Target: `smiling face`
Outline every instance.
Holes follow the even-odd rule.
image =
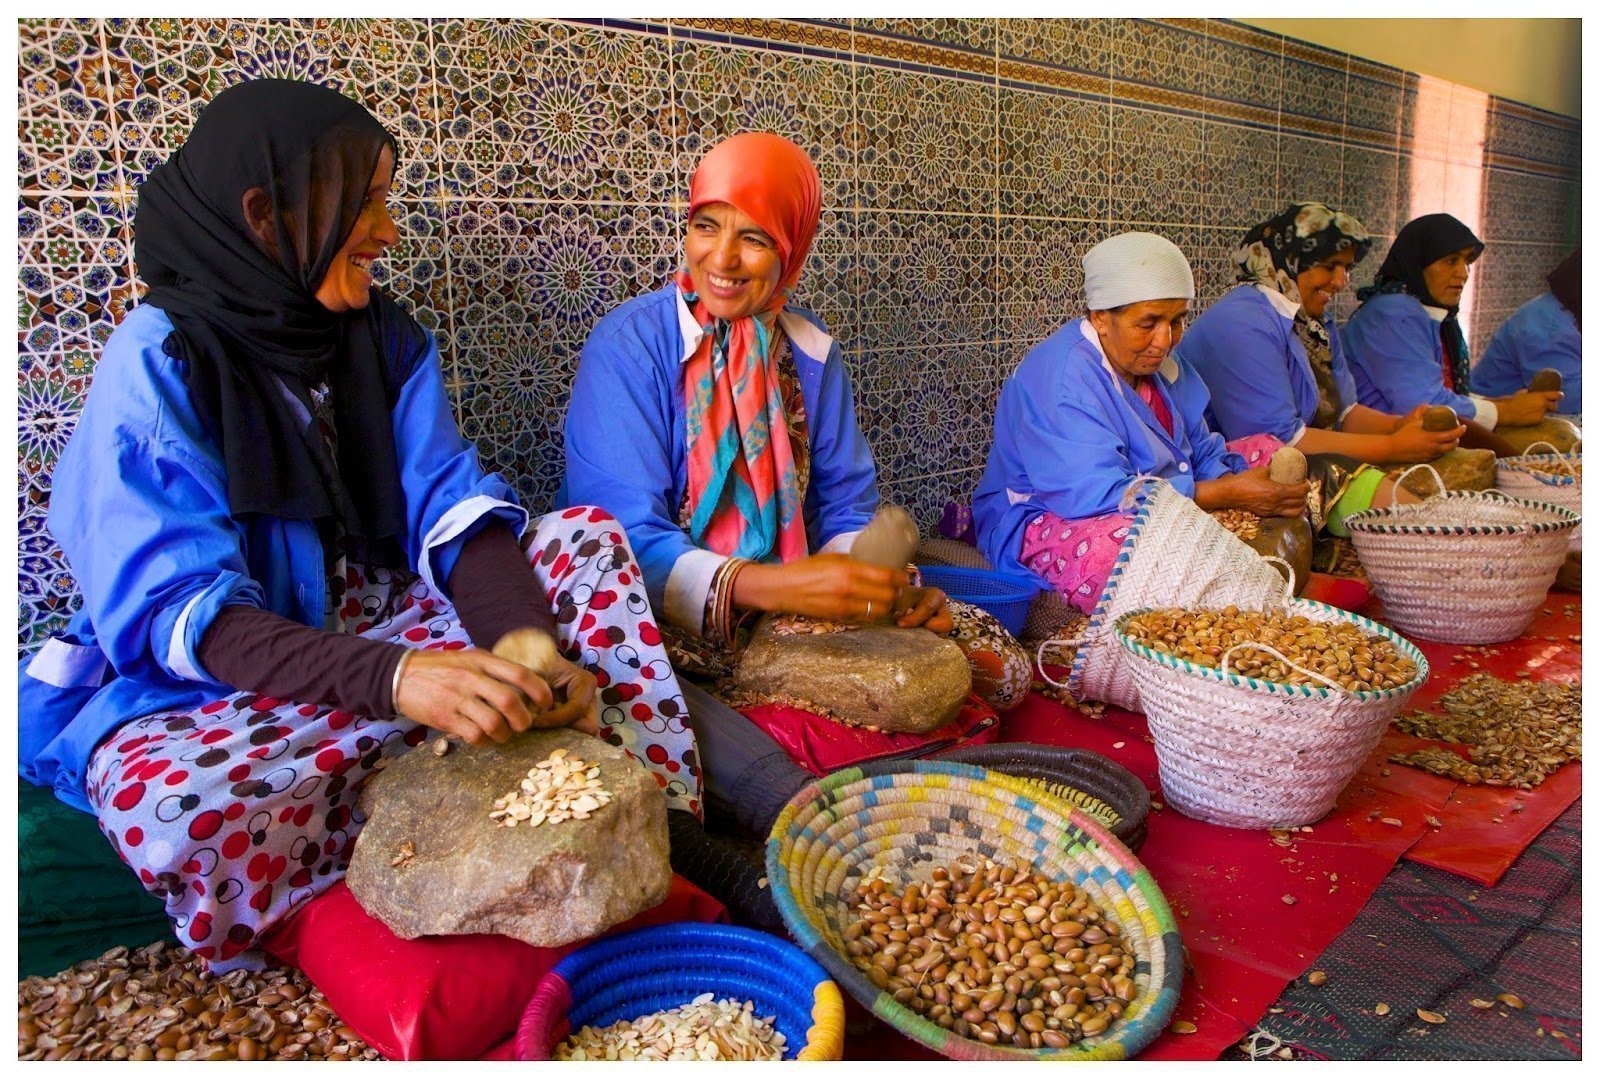
[[[1312,318],[1321,319],[1333,296],[1348,287],[1350,270],[1357,261],[1353,250],[1343,250],[1300,272],[1295,279],[1304,310]]]
[[[1184,298],[1133,303],[1116,310],[1091,311],[1089,318],[1098,335],[1101,346],[1112,366],[1130,383],[1155,373],[1181,338],[1189,309],[1189,301]]]
[[[685,244],[686,263],[696,292],[713,318],[731,321],[757,314],[769,302],[781,277],[782,267],[776,244],[752,219],[728,203],[713,203],[698,208],[690,219]]]
[[[393,174],[394,160],[393,150],[386,146],[382,152],[355,225],[330,264],[315,293],[316,298],[329,312],[340,313],[365,308],[370,300],[370,290],[373,284],[371,269],[373,263],[385,249],[399,241],[399,234],[386,205]]]
[[[1435,305],[1449,308],[1458,306],[1470,273],[1470,266],[1479,251],[1474,247],[1465,247],[1431,263],[1423,269],[1423,281]]]

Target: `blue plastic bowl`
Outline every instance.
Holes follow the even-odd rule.
[[[569,1033],[585,1025],[599,1027],[686,1004],[702,993],[754,1002],[756,1015],[772,1015],[787,1042],[787,1059],[840,1059],[844,1022],[842,995],[821,965],[790,942],[755,930],[727,925],[676,922],[600,938],[565,957],[541,981],[525,1011],[515,1042],[519,1060],[544,1060]]]
[[[919,566],[924,585],[940,588],[949,597],[979,606],[993,616],[1014,636],[1019,636],[1023,629],[1030,605],[1041,589],[1033,580],[999,571],[949,566]]]

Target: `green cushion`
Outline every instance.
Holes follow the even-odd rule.
[[[162,903],[145,891],[128,867],[120,860],[92,817],[60,803],[50,790],[19,780],[18,799],[19,850],[18,868],[19,978],[32,974],[53,974],[119,944],[135,947],[172,934]]]

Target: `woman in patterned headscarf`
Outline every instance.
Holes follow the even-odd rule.
[[[1455,447],[1462,431],[1423,431],[1419,410],[1406,416],[1383,413],[1359,403],[1338,329],[1328,309],[1334,295],[1347,287],[1351,268],[1368,253],[1372,240],[1358,219],[1319,203],[1295,203],[1250,229],[1236,255],[1239,283],[1195,320],[1176,351],[1199,372],[1210,390],[1212,414],[1220,431],[1231,440],[1262,433],[1300,449],[1322,466],[1324,482],[1313,486],[1313,517],[1322,503],[1336,535],[1343,517],[1370,504],[1382,485],[1383,471],[1365,466],[1428,461]]]
[[[1401,229],[1373,284],[1357,292],[1362,304],[1345,326],[1353,376],[1362,404],[1391,412],[1406,412],[1422,406],[1445,405],[1485,429],[1533,424],[1560,405],[1561,394],[1526,391],[1491,399],[1471,392],[1467,343],[1458,319],[1459,307],[1471,266],[1483,253],[1484,245],[1466,225],[1449,214],[1438,213],[1416,218]]]

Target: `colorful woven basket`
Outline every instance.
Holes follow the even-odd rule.
[[[844,1033],[843,997],[823,968],[789,942],[757,931],[734,926],[680,923],[641,929],[597,940],[566,957],[541,980],[525,1011],[514,1042],[518,1060],[546,1060],[567,1036],[584,1025],[598,1027],[687,1004],[702,993],[754,1003],[757,1016],[776,1016],[776,1025],[787,1041],[787,1060],[840,1060]]]
[[[1461,644],[1480,644],[1509,640],[1522,634],[1534,617],[1563,564],[1571,537],[1581,521],[1576,512],[1553,503],[1514,498],[1498,491],[1441,493],[1420,502],[1354,513],[1346,522],[1358,555],[1384,605],[1385,619],[1402,632],[1425,640]],[[1423,464],[1439,483],[1437,472]]]
[[[1089,1060],[1130,1058],[1162,1032],[1176,1007],[1183,969],[1182,946],[1170,908],[1150,875],[1129,850],[1089,813],[1042,791],[1036,782],[973,766],[938,760],[870,764],[841,770],[800,790],[779,815],[767,844],[767,869],[773,895],[794,938],[853,996],[901,1033],[953,1059]],[[1118,924],[1136,956],[1134,1001],[1104,1032],[1062,1049],[1029,1051],[960,1037],[916,1013],[873,985],[845,955],[843,934],[853,916],[848,899],[860,877],[879,866],[906,881],[925,878],[931,867],[971,854],[1024,866],[1087,890]]]
[[[965,746],[938,755],[935,759],[952,761],[986,768],[1042,783],[1048,792],[1076,805],[1097,818],[1134,853],[1138,851],[1146,837],[1151,794],[1141,781],[1125,768],[1106,757],[1085,749],[1026,743],[1004,742],[978,746]]]
[[[1128,621],[1142,612],[1130,612],[1118,619],[1114,632],[1128,655],[1155,742],[1164,800],[1190,817],[1221,825],[1245,828],[1305,826],[1326,815],[1392,720],[1429,675],[1426,659],[1416,647],[1385,626],[1325,604],[1296,599],[1286,604],[1287,612],[1322,621],[1343,620],[1388,639],[1418,667],[1415,677],[1403,686],[1381,691],[1350,692],[1321,686],[1278,683],[1198,665],[1135,641],[1125,632]]]

